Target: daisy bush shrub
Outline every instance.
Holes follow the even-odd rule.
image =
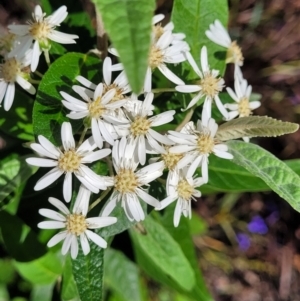
[[[259,94],[252,93],[251,80],[243,77],[243,55],[237,41],[232,40],[227,30],[228,8],[226,0],[175,0],[170,20],[161,14],[155,14],[155,0],[125,1],[93,0],[96,24],[91,24],[90,16],[82,9],[80,1],[74,1],[68,6],[45,0],[32,8],[32,18],[23,23],[8,25],[7,34],[0,38],[1,61],[0,72],[1,132],[13,137],[23,147],[1,159],[0,198],[0,217],[1,243],[12,258],[19,274],[33,285],[32,300],[51,300],[52,295],[63,300],[99,301],[108,299],[108,290],[114,293],[110,300],[148,300],[139,277],[141,270],[154,280],[177,291],[188,300],[213,300],[199,269],[189,226],[194,202],[202,202],[205,195],[215,193],[274,190],[296,210],[300,211],[300,178],[293,168],[256,144],[255,137],[271,137],[295,132],[299,125],[254,114],[260,105]],[[129,234],[124,236],[118,250],[110,247],[115,235],[127,230]],[[227,67],[232,74],[233,86],[228,85],[223,77]],[[26,217],[18,215],[19,207],[26,208]],[[44,299],[37,299],[40,293]]]

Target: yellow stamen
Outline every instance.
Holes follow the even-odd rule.
[[[58,160],[58,165],[59,169],[65,172],[73,172],[78,170],[80,166],[82,157],[81,156],[77,154],[75,150],[69,150],[62,154]]]
[[[233,41],[227,51],[226,59],[226,63],[235,63],[241,66],[243,63],[244,59],[241,48],[238,46],[236,41]]]
[[[238,104],[238,109],[240,118],[241,117],[247,117],[251,115],[252,113],[252,111],[249,105],[249,99],[247,97],[243,97]]]
[[[128,169],[122,169],[122,171],[121,169],[116,177],[115,175],[115,189],[121,193],[122,194],[129,193],[133,193],[138,186],[138,180],[135,174],[132,170]]]
[[[177,187],[178,196],[187,201],[190,200],[193,194],[194,188],[185,180],[180,180]]]
[[[139,116],[138,115],[132,123],[130,129],[130,130],[134,137],[141,135],[145,135],[148,131],[150,127],[151,123],[152,122],[145,117]]]
[[[79,236],[87,230],[87,223],[85,218],[86,217],[80,214],[72,214],[67,216],[66,227],[68,232],[77,236]]]

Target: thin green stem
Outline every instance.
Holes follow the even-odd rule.
[[[190,109],[189,110],[185,117],[182,121],[177,127],[175,130],[178,131],[180,131],[191,119],[194,112],[194,108],[193,107]]]
[[[89,127],[84,127],[84,128],[81,134],[80,139],[78,143],[78,145],[79,147],[82,143],[87,132],[88,128]]]
[[[156,89],[152,89],[151,92],[154,93],[170,92],[176,92],[176,89],[174,88],[160,88]]]
[[[29,83],[38,84],[40,83],[40,80],[35,80],[31,78],[27,81],[31,82]]]
[[[50,63],[49,51],[48,50],[44,50],[44,54],[47,65],[50,66],[51,62]]]
[[[89,207],[89,211],[93,209],[96,206],[108,195],[112,188],[111,186],[110,188],[106,189],[98,199],[92,203]]]
[[[43,74],[36,70],[35,72],[34,70],[34,74],[36,74],[38,76],[42,78],[43,76]]]

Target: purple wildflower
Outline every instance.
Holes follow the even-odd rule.
[[[236,236],[239,247],[242,251],[247,251],[251,244],[250,239],[250,238],[247,234],[243,233],[237,233],[237,235]]]
[[[258,215],[253,217],[250,223],[248,223],[248,230],[252,233],[261,234],[265,234],[268,232],[268,228],[264,220],[261,216]]]

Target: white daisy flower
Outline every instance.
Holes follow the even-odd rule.
[[[76,148],[74,138],[72,132],[72,128],[70,123],[64,122],[61,129],[62,150],[51,143],[48,139],[41,135],[38,136],[39,143],[33,143],[29,146],[40,155],[49,158],[30,158],[26,159],[28,164],[41,167],[55,167],[51,170],[38,181],[34,188],[37,191],[49,186],[63,174],[65,174],[65,177],[63,185],[63,193],[65,201],[68,202],[71,200],[72,192],[72,174],[74,174],[83,185],[94,193],[99,193],[99,189],[103,190],[107,189],[105,179],[95,173],[84,164],[87,163],[91,163],[107,156],[111,153],[111,149],[104,149],[96,151],[92,151],[97,147],[92,136]]]
[[[251,112],[261,106],[261,101],[250,101],[250,98],[252,90],[252,86],[248,84],[247,80],[241,78],[235,77],[235,91],[228,87],[226,89],[228,93],[231,97],[236,103],[231,103],[225,104],[225,107],[230,110],[229,115],[229,120],[233,119],[238,116],[239,117],[247,117],[253,114]],[[244,142],[249,142],[249,137],[243,137]]]
[[[146,153],[150,151],[154,151],[160,153],[164,153],[165,151],[163,147],[159,143],[172,146],[173,142],[165,136],[153,130],[152,127],[159,126],[168,123],[173,120],[173,115],[175,114],[175,110],[166,111],[155,116],[149,117],[150,112],[152,112],[152,103],[154,95],[153,93],[147,93],[145,99],[141,105],[137,104],[130,112],[127,112],[127,115],[130,120],[129,126],[127,126],[129,133],[129,139],[133,142],[135,154],[137,154],[140,163],[144,165],[146,161]]]
[[[81,186],[73,208],[72,213],[69,210],[61,201],[55,198],[51,197],[48,199],[51,204],[57,208],[60,212],[48,209],[40,209],[39,212],[44,217],[51,219],[50,221],[46,221],[38,223],[38,227],[42,229],[64,229],[52,237],[47,244],[49,248],[64,240],[62,247],[62,254],[65,255],[70,249],[71,257],[75,260],[78,254],[78,237],[84,254],[87,255],[90,251],[89,239],[102,248],[107,248],[107,242],[102,237],[90,230],[91,229],[97,229],[112,225],[117,222],[117,217],[96,217],[86,218],[89,203],[90,191]]]
[[[207,50],[206,46],[202,46],[201,53],[200,57],[202,72],[201,72],[192,56],[189,56],[189,61],[192,67],[200,79],[195,85],[191,85],[177,86],[176,90],[183,93],[190,93],[199,92],[191,101],[185,111],[193,106],[205,95],[205,99],[203,109],[210,118],[211,116],[211,105],[213,100],[214,100],[219,110],[226,120],[228,119],[228,113],[224,107],[219,97],[219,92],[224,88],[224,82],[223,78],[219,77],[219,71],[214,69],[210,70],[208,62]]]
[[[64,99],[62,101],[63,105],[71,111],[67,116],[72,119],[80,119],[88,117],[90,121],[93,137],[97,146],[101,149],[103,145],[103,141],[106,141],[113,146],[114,140],[119,137],[115,133],[115,129],[118,125],[125,124],[129,122],[124,116],[122,119],[115,116],[114,111],[126,103],[125,99],[113,101],[113,99],[116,93],[116,89],[109,89],[106,93],[104,90],[104,85],[101,83],[96,86],[94,92],[83,88],[79,86],[73,86],[72,89],[78,94],[79,94],[84,101],[78,99],[64,92],[60,92],[60,93]]]
[[[162,175],[163,168],[163,164],[159,162],[151,164],[136,171],[136,169],[139,163],[134,153],[134,145],[124,137],[120,141],[116,141],[113,147],[112,154],[112,159],[116,175],[112,180],[114,190],[108,202],[106,203],[102,212],[102,216],[108,216],[116,206],[118,201],[120,202],[129,220],[138,222],[145,219],[145,215],[140,202],[141,200],[154,207],[159,207],[159,201],[147,193],[141,186],[147,186],[151,182]]]
[[[151,92],[152,86],[152,71],[158,68],[164,76],[174,83],[178,85],[184,85],[184,82],[171,71],[166,65],[166,63],[176,64],[185,61],[186,57],[184,56],[184,52],[186,45],[185,43],[180,43],[172,45],[173,38],[171,30],[166,30],[160,37],[157,41],[153,40],[152,43],[148,59],[148,66],[144,83],[144,92]],[[113,55],[119,56],[115,48],[110,48],[109,50]]]
[[[173,222],[175,227],[177,227],[179,223],[182,214],[186,217],[191,218],[191,200],[198,201],[195,199],[201,197],[201,192],[194,188],[197,188],[205,183],[202,177],[197,178],[189,177],[187,175],[188,168],[181,169],[183,170],[173,172],[170,178],[168,179],[166,187],[167,193],[167,197],[161,201],[159,208],[156,208],[156,210],[162,210],[173,202],[177,200],[177,203],[175,208]]]
[[[32,15],[33,20],[28,22],[28,25],[9,25],[8,27],[11,33],[15,34],[20,42],[20,44],[16,47],[13,50],[10,54],[12,56],[22,56],[31,46],[34,40],[32,56],[31,68],[32,72],[36,70],[38,64],[41,51],[44,51],[46,56],[47,61],[48,52],[51,47],[51,41],[53,41],[62,44],[72,44],[77,43],[73,40],[79,37],[76,35],[68,34],[60,32],[54,29],[58,26],[64,21],[68,14],[66,6],[62,6],[58,9],[50,16],[46,17],[39,5],[36,5],[34,11]]]
[[[115,90],[115,93],[113,97],[110,101],[111,102],[115,102],[115,101],[127,99],[128,98],[124,95],[126,94],[130,92],[131,92],[131,87],[129,85],[128,80],[124,71],[119,74],[116,79],[112,82],[112,72],[117,70],[120,68],[116,68],[116,66],[120,64],[112,65],[111,57],[106,57],[103,63],[103,94],[107,93],[110,90]],[[96,90],[96,85],[87,79],[81,76],[77,76],[76,79],[83,85],[88,88],[92,90]],[[122,70],[123,66],[119,69]]]
[[[27,68],[30,64],[31,60],[31,56],[32,50],[28,50],[23,57],[19,58],[15,57],[9,58],[4,59],[4,62],[0,64],[0,105],[4,98],[4,110],[7,111],[11,108],[14,99],[15,93],[15,83],[17,83],[26,91],[31,94],[35,94],[36,90],[33,85],[29,82],[30,76],[30,72]]]
[[[240,72],[240,66],[242,66],[244,61],[244,58],[240,47],[238,46],[236,41],[232,41],[227,31],[219,20],[215,20],[215,22],[211,24],[210,23],[209,29],[205,33],[208,38],[215,43],[226,48],[227,48],[226,64],[227,63],[234,63],[235,65],[235,74],[239,74]]]
[[[187,177],[192,177],[198,166],[201,166],[203,180],[208,183],[208,156],[212,153],[221,158],[227,159],[231,159],[233,158],[232,154],[228,153],[228,148],[226,144],[220,143],[214,138],[217,132],[218,126],[214,119],[208,117],[204,112],[202,115],[202,121],[198,120],[196,128],[193,122],[189,122],[181,133],[174,131],[169,131],[168,137],[179,145],[170,146],[170,152],[177,153],[185,153],[184,157],[178,162],[178,168],[183,168],[190,164],[189,169],[187,173]]]

